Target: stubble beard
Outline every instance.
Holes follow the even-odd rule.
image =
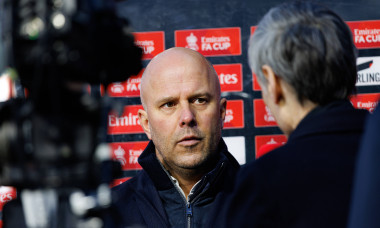
[[[209,171],[213,166],[217,159],[215,158],[217,155],[216,151],[220,138],[220,134],[210,134],[210,137],[207,137],[201,132],[197,129],[192,129],[190,128],[176,135],[175,139],[172,139],[169,144],[165,143],[165,139],[161,137],[157,137],[157,134],[152,134],[152,139],[156,139],[157,144],[155,144],[156,148],[156,155],[159,160],[163,165],[170,173],[174,172],[181,175],[190,176],[196,176],[204,173]],[[179,140],[184,136],[190,134],[194,135],[202,139],[199,143],[193,146],[183,147],[177,145],[178,140]],[[169,156],[175,156],[180,155],[181,157],[174,159],[170,159]],[[187,162],[186,158],[192,160],[191,162]],[[173,151],[170,154],[164,153],[169,151]],[[167,145],[172,145],[172,148],[171,148]]]

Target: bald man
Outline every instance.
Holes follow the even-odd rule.
[[[239,165],[229,152],[221,136],[226,110],[226,99],[221,97],[221,91],[218,76],[209,62],[199,53],[189,49],[176,47],[167,50],[156,56],[147,66],[142,77],[140,96],[144,110],[139,110],[139,121],[150,141],[148,145],[138,160],[143,169],[135,177],[114,189],[117,210],[122,218],[121,227],[136,225],[147,227],[206,227],[209,211],[229,189]]]

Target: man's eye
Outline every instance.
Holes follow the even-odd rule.
[[[207,99],[203,98],[196,98],[196,100],[195,98],[193,102],[196,104],[205,104],[207,101]]]
[[[174,102],[168,102],[164,104],[160,107],[168,108],[173,107],[175,105]]]

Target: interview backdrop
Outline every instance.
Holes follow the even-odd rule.
[[[166,49],[177,46],[194,49],[206,56],[209,61],[213,64],[219,77],[223,95],[228,100],[226,118],[223,131],[223,136],[229,149],[242,165],[261,156],[258,152],[260,147],[265,144],[278,143],[286,143],[286,138],[278,127],[270,111],[263,102],[259,86],[247,63],[247,56],[248,40],[262,16],[272,7],[285,1],[269,0],[264,1],[258,0],[223,0],[215,1],[205,0],[201,1],[187,0],[129,0],[118,2],[118,11],[119,15],[128,19],[134,29],[135,41],[144,51],[143,63],[145,67],[154,56]],[[341,1],[317,1],[336,11],[347,23],[351,29],[355,43],[359,51],[358,66],[357,96],[350,98],[355,107],[367,109],[373,111],[380,97],[380,1],[376,0],[359,1],[355,0]],[[107,91],[100,90],[101,94],[107,93],[113,100],[121,103],[124,107],[122,115],[112,112],[108,115],[108,134],[107,139],[111,146],[113,156],[123,164],[124,178],[117,181],[117,184],[135,175],[141,168],[136,161],[149,141],[138,122],[137,110],[142,108],[139,93],[142,72],[124,82],[112,84]]]

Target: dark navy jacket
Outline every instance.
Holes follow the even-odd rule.
[[[238,163],[228,151],[222,138],[219,144],[220,159],[215,168],[209,173],[204,176],[195,190],[194,197],[189,200],[190,204],[187,203],[184,197],[178,191],[166,172],[164,171],[155,154],[155,148],[153,142],[151,141],[138,160],[143,169],[135,177],[113,189],[115,202],[114,215],[119,215],[117,227],[128,227],[134,225],[142,225],[140,227],[188,227],[188,221],[192,227],[204,227],[209,218],[208,215],[213,205],[219,201],[223,192],[231,190],[232,184],[236,173],[239,167]]]
[[[289,227],[308,228],[316,227],[321,228],[331,227],[333,228],[346,227],[347,221],[355,160],[367,111],[354,109],[349,101],[338,101],[323,107],[316,108],[303,119],[289,137],[287,143],[283,146],[242,167],[237,176],[236,188],[226,204],[225,211],[218,217],[227,219],[223,221],[219,220],[215,221],[222,223],[216,227],[278,227],[285,228]]]
[[[353,194],[352,195],[351,210],[348,228],[355,228],[361,227],[370,228],[376,228],[380,227],[380,106],[378,106],[372,116],[369,116],[367,120],[365,132],[363,136],[358,156],[354,182]]]

